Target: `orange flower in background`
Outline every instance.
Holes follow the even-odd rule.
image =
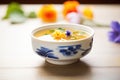
[[[38,17],[41,18],[43,22],[55,22],[57,18],[57,12],[54,7],[53,5],[46,5],[42,6],[43,7],[39,10],[38,14]]]
[[[68,13],[73,12],[78,12],[77,7],[81,4],[76,0],[72,1],[65,1],[63,5],[63,14],[65,17]]]
[[[89,7],[85,7],[83,10],[83,16],[88,19],[92,20],[93,18],[93,12],[91,8]]]

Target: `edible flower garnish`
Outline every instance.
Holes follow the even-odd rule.
[[[67,30],[65,34],[67,35],[65,36],[71,36],[71,32]]]
[[[71,36],[71,31],[67,30],[66,30],[63,28],[58,28],[54,30],[55,31],[51,33],[53,34],[51,34],[54,39],[58,40],[65,39],[69,39]]]
[[[55,40],[77,40],[85,38],[89,35],[85,33],[85,32],[72,29],[60,28],[55,28],[57,29],[52,29],[51,28],[50,33],[49,30],[47,34],[49,35],[50,34],[51,37]]]
[[[65,33],[59,30],[55,30],[52,34],[52,37],[55,37],[53,38],[57,40],[64,39],[66,37]]]
[[[112,29],[113,30],[109,31],[108,36],[109,36],[109,40],[116,43],[120,43],[120,23],[116,21],[112,21],[110,25],[110,26]]]

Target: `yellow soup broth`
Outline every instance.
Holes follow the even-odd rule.
[[[77,30],[69,28],[55,28],[53,29],[46,29],[38,31],[35,33],[34,32],[34,36],[42,40],[46,40],[51,41],[49,40],[56,41],[56,40],[59,41],[73,40],[80,40],[88,37],[90,35],[88,33],[82,30]]]

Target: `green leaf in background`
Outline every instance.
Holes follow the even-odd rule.
[[[2,18],[4,19],[8,19],[12,13],[16,12],[17,13],[25,15],[24,14],[24,13],[20,5],[21,4],[15,3],[17,2],[13,2],[9,4],[8,7],[8,8],[4,17]]]
[[[26,18],[24,15],[18,12],[12,12],[12,14],[10,14],[9,19],[11,23],[12,24],[16,24],[25,22]]]
[[[28,14],[28,18],[36,18],[37,16],[35,12],[31,12]]]
[[[9,19],[12,24],[15,24],[24,22],[26,19],[26,15],[25,17],[24,12],[21,7],[19,3],[13,2],[9,4],[5,15],[3,18],[4,19]]]

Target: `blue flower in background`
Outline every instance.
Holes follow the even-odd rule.
[[[113,31],[120,33],[120,23],[116,21],[112,21],[110,26],[112,26],[110,27],[114,30]]]
[[[37,53],[42,56],[45,57],[57,59],[59,58],[53,55],[55,54],[51,53],[54,51],[44,47],[40,47],[40,49],[37,48],[36,54]]]
[[[109,31],[108,36],[109,36],[109,40],[116,43],[120,43],[120,23],[116,21],[112,21],[110,26],[112,29],[112,31]]]

